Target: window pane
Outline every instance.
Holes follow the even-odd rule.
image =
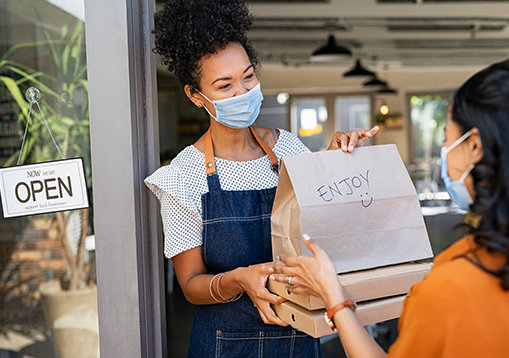
[[[328,117],[325,98],[316,97],[318,98],[300,98],[292,100],[292,131],[294,127],[298,136],[305,145],[312,151],[316,151],[325,149],[325,123]]]
[[[411,106],[412,131],[414,145],[415,159],[420,159],[427,161],[434,157],[440,157],[440,150],[444,140],[443,131],[445,124],[448,108],[448,100],[438,95],[427,95],[425,96],[412,96],[410,104]]]
[[[40,108],[34,104],[30,116],[30,123],[20,165],[59,160],[60,155],[52,140],[54,138],[64,158],[83,157],[91,202],[91,183],[87,70],[86,61],[83,0],[2,0],[0,4],[0,167],[16,165],[29,112],[29,105],[25,98],[25,92],[30,87],[35,87],[41,91]],[[12,356],[45,357],[74,357],[81,356],[98,357],[97,299],[94,278],[94,245],[92,211],[88,209],[6,219],[0,218],[0,356]],[[51,134],[47,130],[43,118],[47,121]]]
[[[346,132],[354,130],[359,130],[363,128],[367,129],[371,128],[371,104],[369,96],[343,96],[335,98],[335,127],[336,131],[339,130]],[[364,145],[371,145],[370,140]]]

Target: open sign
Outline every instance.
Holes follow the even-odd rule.
[[[52,212],[89,208],[88,196],[82,157],[72,159],[3,168],[0,169],[0,194],[4,218],[33,215]]]

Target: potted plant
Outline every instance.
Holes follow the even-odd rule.
[[[91,188],[91,170],[89,150],[89,128],[88,89],[84,43],[84,23],[77,19],[72,31],[66,26],[62,26],[59,39],[53,38],[47,30],[43,29],[46,41],[38,43],[17,45],[7,51],[0,60],[0,80],[6,86],[19,108],[18,121],[24,129],[28,120],[30,104],[25,98],[24,93],[30,87],[35,87],[41,91],[40,107],[64,158],[83,157],[88,188]],[[62,244],[67,262],[67,275],[59,282],[48,282],[40,285],[42,304],[49,325],[53,330],[53,340],[56,352],[60,358],[94,357],[98,355],[97,298],[92,272],[95,266],[93,257],[88,257],[85,248],[86,239],[91,230],[90,209],[75,211],[60,212],[44,215],[46,224],[55,230],[57,238]],[[15,164],[19,156],[26,163],[35,163],[62,159],[54,145],[37,106],[34,105],[30,114],[31,118],[27,136],[22,154],[16,153],[7,160],[6,166]],[[51,60],[44,72],[12,60],[11,57],[19,48],[36,45],[39,53],[46,53]],[[40,219],[44,216],[39,215],[35,220]]]

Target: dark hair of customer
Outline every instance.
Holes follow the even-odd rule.
[[[199,82],[200,78],[200,61],[203,57],[216,53],[218,49],[223,48],[230,43],[238,43],[243,46],[253,67],[257,69],[259,62],[253,48],[247,45],[247,39],[246,34],[252,25],[253,17],[249,12],[247,7],[242,1],[230,0],[171,0],[165,4],[164,8],[155,14],[155,28],[153,32],[155,36],[155,45],[154,52],[162,56],[162,64],[175,74],[183,85],[190,85],[193,90],[200,90]]]
[[[490,252],[503,254],[506,258],[505,266],[496,271],[491,271],[477,263],[484,270],[496,276],[501,278],[501,285],[504,290],[509,290],[509,60],[494,64],[473,76],[455,93],[452,111],[452,120],[459,125],[464,133],[475,127],[479,130],[484,152],[484,156],[471,172],[473,178],[476,195],[475,200],[471,207],[472,212],[481,216],[478,226],[469,228],[474,235],[476,243],[485,248]]]

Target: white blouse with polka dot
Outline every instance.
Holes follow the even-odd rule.
[[[151,175],[145,179],[145,183],[160,201],[162,218],[165,238],[164,251],[165,257],[170,258],[187,250],[200,246],[202,242],[202,218],[201,195],[208,192],[204,154],[191,144],[180,152],[171,164],[160,168]],[[231,161],[215,157],[217,172],[219,176],[220,183],[222,190],[258,190],[276,187],[279,177],[272,171],[269,156],[265,156],[251,161]],[[287,131],[280,129],[280,135],[273,149],[278,160],[284,156],[309,153],[309,149],[295,136]]]

